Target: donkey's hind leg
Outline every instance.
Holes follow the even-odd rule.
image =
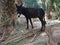
[[[46,22],[41,18],[38,19],[41,21],[42,27],[41,26],[41,31],[45,31],[45,26]]]

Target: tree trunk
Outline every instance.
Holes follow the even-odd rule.
[[[15,30],[14,26],[15,26],[16,13],[15,4],[14,5],[15,0],[0,0],[0,1],[2,8],[2,13],[1,22],[2,22],[0,26],[0,30],[2,30],[2,35],[3,35],[1,39],[2,41],[4,39],[5,40],[10,36],[11,32]]]
[[[51,7],[50,9],[48,2],[49,4],[49,0],[47,0],[45,1],[46,11],[47,15],[47,19],[51,19],[53,17],[50,15]]]
[[[0,17],[1,15],[1,3],[0,5]]]

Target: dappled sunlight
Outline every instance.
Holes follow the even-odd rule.
[[[37,3],[40,4],[41,3],[42,5],[42,1],[41,0],[37,0]]]
[[[41,22],[39,21],[35,21],[37,22],[33,22],[34,27],[39,28],[41,27]]]
[[[44,32],[40,34],[42,37],[48,35]]]
[[[43,44],[45,43],[52,43],[49,45],[53,45],[54,42],[54,44],[57,43],[55,44],[60,43],[59,41],[58,43],[58,39],[60,42],[60,12],[59,14],[60,10],[60,5],[57,4],[60,4],[60,0],[56,1],[58,0],[8,0],[10,1],[6,0],[0,0],[0,4],[1,2],[0,7],[0,11],[2,10],[2,12],[0,12],[0,42],[2,43],[0,45],[2,44],[3,45],[3,44],[10,45],[24,45],[22,44],[26,45],[24,44],[29,45],[35,45],[35,43],[39,43],[37,44],[40,45],[40,43],[40,41],[42,44],[41,45],[45,45]],[[20,43],[21,40],[23,43]],[[46,24],[45,26],[45,22],[46,20]],[[45,42],[43,43],[42,42]]]
[[[22,33],[25,33],[23,32],[25,31],[21,30]]]

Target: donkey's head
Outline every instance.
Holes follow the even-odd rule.
[[[21,14],[22,12],[21,13],[22,9],[22,5],[20,5],[20,6],[16,4],[17,13]]]
[[[22,13],[22,5],[18,6],[16,3],[16,6],[17,14],[19,14],[18,16],[19,18]]]

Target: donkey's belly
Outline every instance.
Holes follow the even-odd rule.
[[[38,18],[38,16],[36,15],[29,15],[30,18]]]

